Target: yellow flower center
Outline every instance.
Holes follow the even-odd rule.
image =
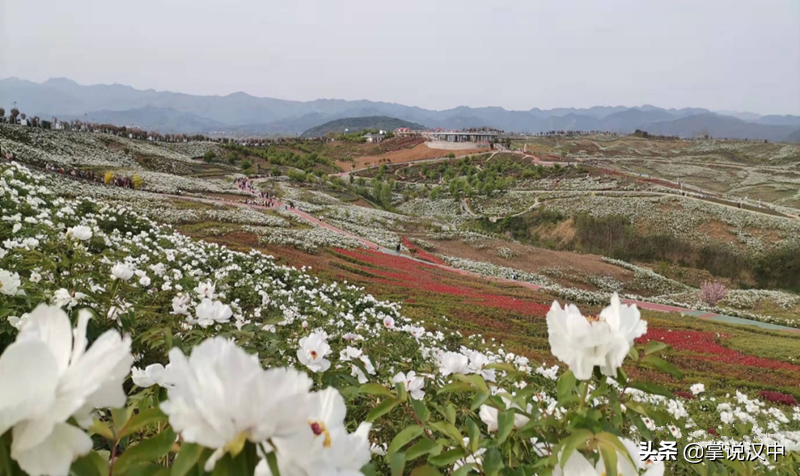
[[[331,436],[324,423],[310,420],[308,422],[315,436],[324,435],[324,441],[323,446],[328,449],[331,445]]]
[[[318,354],[317,352],[312,350],[311,353],[312,358],[315,359],[316,359]]]
[[[239,434],[223,448],[227,452],[229,452],[235,458],[242,450],[246,442],[249,435],[249,431],[244,431]]]
[[[590,315],[592,316],[585,316],[586,320],[590,322],[597,322],[600,320],[599,316],[595,315]]]

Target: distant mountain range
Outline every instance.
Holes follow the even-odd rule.
[[[447,110],[437,111],[391,103],[362,100],[355,101],[324,99],[305,102],[255,97],[241,92],[223,96],[201,96],[151,90],[139,90],[119,84],[84,86],[65,78],[52,79],[39,83],[13,78],[0,80],[0,106],[8,110],[14,101],[22,112],[43,118],[57,117],[61,120],[77,119],[129,126],[133,125],[166,133],[180,132],[247,136],[260,135],[298,135],[310,129],[337,119],[376,116],[387,116],[428,126],[452,129],[490,127],[512,132],[542,132],[554,130],[599,130],[626,133],[639,129],[652,133],[693,137],[707,134],[716,137],[759,139],[800,142],[800,116],[762,116],[745,112],[715,112],[700,108],[666,109],[648,105],[636,107],[602,106],[581,109],[563,108],[544,110],[511,111],[498,107],[471,108],[463,106]]]
[[[357,117],[337,119],[312,128],[305,131],[301,136],[306,138],[317,137],[321,137],[331,132],[341,133],[346,131],[355,132],[372,129],[391,131],[400,128],[409,128],[413,130],[422,130],[427,128],[423,125],[386,116],[368,116],[364,117]]]

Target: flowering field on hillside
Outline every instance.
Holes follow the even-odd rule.
[[[799,462],[800,410],[789,398],[775,393],[726,395],[703,385],[691,385],[691,396],[677,398],[666,389],[638,375],[663,373],[679,379],[681,372],[670,363],[670,348],[658,340],[634,346],[635,339],[650,335],[637,309],[620,304],[616,295],[598,315],[584,317],[575,306],[544,306],[456,286],[437,267],[365,251],[338,250],[355,268],[386,285],[467,299],[474,306],[525,313],[546,323],[550,351],[561,367],[542,367],[479,337],[427,328],[405,316],[399,304],[377,299],[351,284],[321,281],[304,270],[278,265],[273,258],[256,251],[242,253],[186,237],[131,210],[96,199],[67,200],[52,192],[48,179],[15,164],[0,166],[0,467],[4,474],[55,475],[240,475],[471,474],[569,475],[590,474],[690,474],[687,463],[640,453],[639,441],[719,442],[730,447],[735,441],[779,442],[791,453],[776,460],[762,455],[733,463],[736,474],[793,474]],[[717,471],[717,463],[706,462],[700,468]]]

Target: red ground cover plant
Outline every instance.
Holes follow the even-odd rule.
[[[431,254],[426,252],[417,246],[405,237],[401,237],[401,241],[404,246],[409,249],[412,255],[418,259],[441,265],[447,265],[444,261],[435,256]]]
[[[695,354],[693,358],[703,360],[726,363],[730,365],[756,367],[774,370],[789,370],[800,373],[800,366],[776,360],[747,355],[723,346],[716,339],[717,333],[705,331],[673,330],[658,328],[649,328],[648,333],[638,341],[645,343],[651,340],[657,340],[668,344],[677,350],[689,351]]]
[[[675,395],[684,399],[689,400],[694,400],[695,396],[689,392],[683,391],[675,391],[674,394]]]
[[[769,391],[765,390],[760,392],[761,399],[766,400],[771,402],[785,405],[794,406],[798,405],[797,400],[793,396],[774,391]]]
[[[372,250],[357,250],[335,249],[337,253],[357,260],[369,266],[359,266],[362,270],[381,277],[375,282],[424,291],[434,294],[462,297],[470,304],[486,307],[513,311],[528,315],[545,316],[550,306],[524,299],[484,292],[469,286],[449,283],[449,279],[458,278],[459,274],[430,265],[399,257],[389,255]]]

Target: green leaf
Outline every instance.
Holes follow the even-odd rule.
[[[654,340],[650,340],[646,345],[644,351],[644,355],[648,355],[665,350],[670,346],[662,342]]]
[[[211,476],[228,476],[253,475],[255,468],[259,461],[255,444],[248,442],[243,446],[242,451],[235,457],[229,452],[224,455],[215,465]],[[276,476],[280,475],[277,473],[272,473]]]
[[[74,461],[70,469],[70,473],[79,476],[107,476],[109,473],[109,464],[108,460],[99,455],[96,451],[90,451],[88,454]],[[0,474],[5,474],[1,470]]]
[[[172,349],[173,345],[173,335],[170,328],[166,327],[164,330],[164,340],[166,351],[168,352]]]
[[[101,436],[109,440],[114,441],[114,435],[110,427],[104,422],[98,419],[94,419],[92,424],[89,428],[89,431],[93,433]]]
[[[455,424],[456,418],[456,412],[455,408],[452,404],[448,404],[445,408],[445,414],[446,418],[450,423]]]
[[[125,471],[125,476],[170,476],[169,468],[153,463],[148,462],[146,463],[140,463],[132,467]]]
[[[629,348],[628,356],[635,362],[639,360],[639,352],[633,346]]]
[[[405,452],[407,461],[411,461],[426,454],[430,454],[437,455],[441,453],[442,446],[431,439],[423,438],[413,445]]]
[[[473,470],[476,469],[476,465],[469,463],[471,464],[466,464],[462,466],[456,471],[453,474],[453,476],[466,476],[470,475]]]
[[[646,393],[658,395],[673,399],[675,398],[673,394],[667,389],[656,384],[650,382],[638,381],[632,381],[628,383],[628,387],[640,390]]]
[[[167,416],[158,408],[149,408],[149,409],[142,411],[130,418],[118,434],[117,437],[120,438],[137,432],[149,425],[159,422],[167,422]]]
[[[501,453],[497,448],[491,448],[485,453],[483,460],[483,471],[488,476],[495,476],[505,467]]]
[[[412,399],[411,402],[414,412],[421,422],[427,422],[430,417],[430,412],[423,400],[418,400]]]
[[[390,466],[391,470],[391,476],[403,476],[406,460],[405,454],[401,452],[393,454],[389,459]]]
[[[463,448],[459,447],[448,451],[436,456],[431,456],[428,458],[428,462],[433,465],[439,467],[446,466],[450,466],[458,460],[463,458],[467,456],[466,452]]]
[[[204,450],[201,446],[191,443],[183,443],[174,461],[172,468],[171,476],[184,476],[188,474],[198,462]]]
[[[474,392],[476,391],[474,387],[468,383],[460,381],[455,381],[443,387],[437,391],[437,394],[449,393],[468,392]]]
[[[473,411],[477,410],[481,405],[485,403],[485,401],[489,398],[490,394],[489,392],[480,392],[475,394],[472,400],[469,408]]]
[[[670,363],[654,355],[647,355],[641,362],[649,365],[661,371],[669,374],[674,376],[679,379],[683,379],[683,374],[676,367]]]
[[[372,422],[391,411],[391,410],[402,402],[396,398],[386,398],[374,408],[366,415],[366,422]]]
[[[114,473],[121,475],[134,466],[146,462],[151,462],[167,454],[171,448],[176,439],[176,435],[172,429],[168,427],[160,433],[150,438],[143,440],[135,445],[128,447],[124,453],[117,459],[114,465]]]
[[[435,468],[428,465],[424,465],[426,466],[421,466],[414,469],[410,474],[410,476],[441,476],[441,473]]]
[[[464,375],[460,374],[457,374],[452,377],[457,380],[462,381],[471,385],[481,391],[485,392],[489,390],[484,378],[477,374]]]
[[[481,437],[480,429],[472,418],[467,418],[467,425],[469,441],[469,451],[474,454],[478,449],[480,443]]]
[[[557,384],[557,399],[559,403],[567,399],[572,393],[576,385],[577,381],[572,371],[568,370],[559,377]]]
[[[393,439],[388,448],[387,453],[390,457],[397,451],[405,445],[419,436],[424,432],[422,427],[415,425],[411,425],[398,433]]]
[[[395,394],[388,389],[382,385],[375,383],[366,383],[368,384],[361,385],[358,390],[358,393],[363,394],[367,394],[384,397],[395,397]]]
[[[635,467],[636,467],[639,462],[635,462],[627,449],[617,436],[608,432],[602,432],[595,435],[595,439],[602,445],[606,445],[609,449],[613,449],[615,453],[619,453],[625,456],[628,461]]]
[[[616,449],[612,446],[605,444],[601,442],[599,448],[603,461],[605,469],[605,475],[610,476],[617,476],[617,471],[618,461],[617,453]]]
[[[432,422],[429,425],[437,431],[447,436],[459,447],[463,445],[463,437],[458,429],[452,424],[448,422],[442,421]]]
[[[562,450],[560,460],[560,464],[562,468],[573,452],[577,449],[585,445],[588,440],[593,437],[593,433],[591,431],[584,429],[578,429],[572,431],[570,435],[561,442]]]
[[[280,476],[279,465],[278,467],[277,457],[274,451],[273,451],[266,454],[266,458],[270,472],[272,476]]]
[[[119,439],[119,435],[124,426],[126,425],[134,411],[134,407],[133,406],[129,407],[117,408],[111,410],[113,426],[113,431],[116,436],[117,434],[117,439]]]
[[[402,402],[403,402],[407,401],[408,397],[408,395],[403,382],[398,382],[396,385],[397,394],[397,398]]]
[[[496,439],[498,444],[502,444],[510,434],[514,427],[514,422],[515,412],[513,408],[505,411],[498,411],[498,431]]]

